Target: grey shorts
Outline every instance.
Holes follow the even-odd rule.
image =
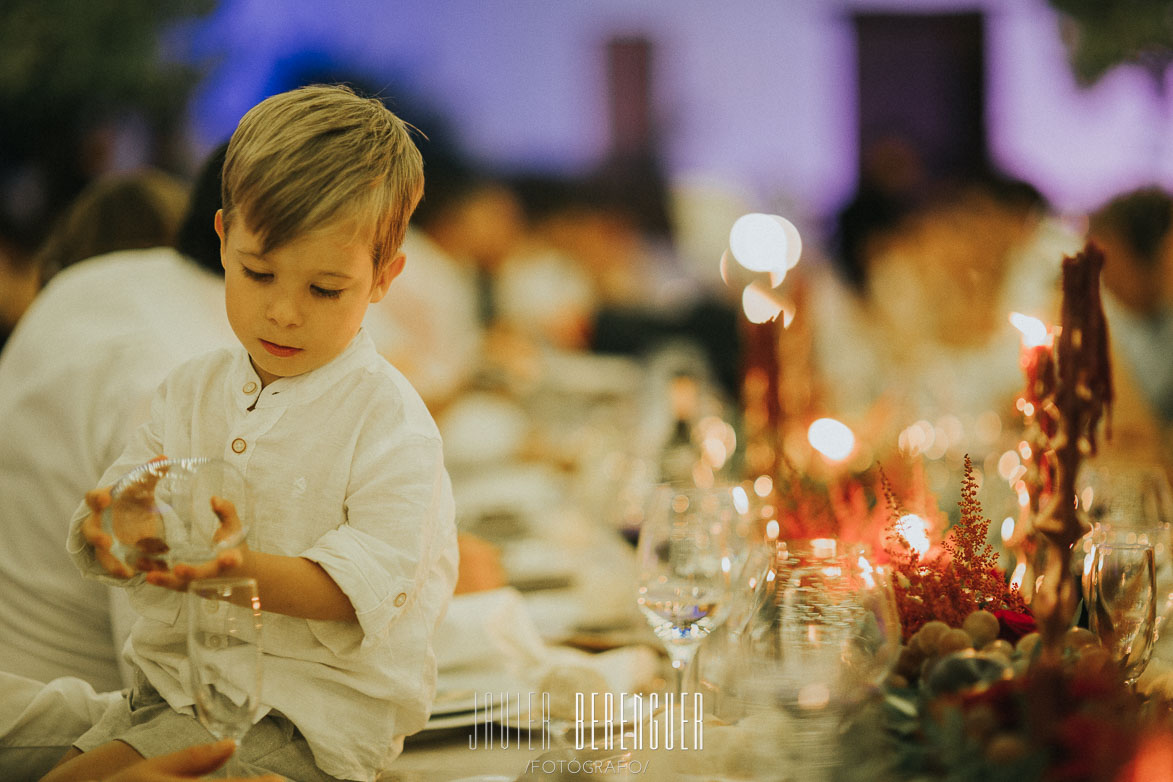
[[[120,703],[108,709],[101,719],[73,744],[84,753],[115,740],[122,741],[146,758],[167,754],[197,744],[211,742],[217,740],[195,717],[180,713],[171,708],[138,670],[135,685]],[[250,729],[240,742],[237,750],[222,769],[211,777],[245,777],[273,773],[298,782],[337,782],[318,768],[306,740],[299,730],[279,712],[272,711]]]

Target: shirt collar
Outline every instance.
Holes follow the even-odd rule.
[[[304,374],[276,379],[262,390],[260,379],[253,366],[248,353],[242,346],[238,350],[232,373],[237,398],[242,409],[286,406],[313,400],[335,385],[344,375],[355,369],[366,365],[378,355],[372,340],[364,329],[360,329],[347,348],[325,365]]]

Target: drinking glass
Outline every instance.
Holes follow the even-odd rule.
[[[167,570],[176,563],[198,564],[212,560],[222,550],[239,545],[247,533],[246,527],[228,538],[216,539],[221,525],[211,506],[212,496],[232,500],[241,519],[248,519],[247,492],[243,475],[231,464],[222,459],[202,458],[157,459],[137,467],[118,480],[111,489],[111,502],[102,515],[105,530],[112,538],[112,553],[136,570]]]
[[[1173,491],[1162,468],[1155,465],[1117,460],[1085,465],[1080,471],[1076,486],[1078,506],[1092,523],[1126,524],[1145,527],[1166,526],[1173,524]]]
[[[899,655],[901,631],[890,572],[872,562],[865,548],[829,538],[780,542],[777,559],[759,597],[758,606],[743,635],[740,661],[728,687],[728,708],[722,719],[742,725],[777,716],[788,727],[775,750],[777,764],[790,770],[792,779],[819,780],[829,779],[842,755],[837,739],[841,721],[875,693]]]
[[[257,584],[253,578],[214,578],[197,580],[190,584],[186,597],[188,620],[187,644],[189,659],[190,684],[200,722],[218,739],[229,738],[239,740],[252,726],[260,705],[261,683],[261,612]]]
[[[1091,577],[1089,608],[1090,627],[1121,668],[1127,684],[1132,685],[1143,672],[1152,654],[1156,631],[1156,587],[1153,548],[1147,544],[1104,544],[1097,546]]]
[[[1082,569],[1084,596],[1090,594],[1090,579],[1096,545],[1104,543],[1149,543],[1153,548],[1158,598],[1157,615],[1157,636],[1173,610],[1173,493],[1162,468],[1150,464],[1114,460],[1084,465],[1077,482],[1077,501],[1079,509],[1092,525],[1091,531],[1076,546],[1085,556],[1073,558],[1073,565]]]
[[[664,645],[672,664],[675,695],[679,698],[683,692],[684,670],[694,658],[699,645],[726,619],[743,562],[738,533],[744,520],[734,501],[731,488],[679,488],[660,485],[654,491],[639,536],[637,548],[637,603],[654,632]]]

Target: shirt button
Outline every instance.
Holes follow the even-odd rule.
[[[238,454],[242,453],[247,449],[247,444],[245,440],[240,438],[237,438],[232,441],[231,447],[234,452]]]
[[[253,394],[257,389],[257,384],[253,381],[249,381],[243,386],[242,391],[247,394]]]
[[[401,607],[405,604],[407,597],[405,593],[400,593],[395,597],[394,602],[395,607]]]

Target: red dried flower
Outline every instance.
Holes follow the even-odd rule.
[[[891,508],[890,535],[886,548],[897,574],[894,585],[905,640],[909,639],[922,625],[931,620],[941,620],[953,627],[960,627],[969,614],[982,609],[993,611],[1008,609],[1021,614],[1027,613],[1026,605],[1016,587],[1007,583],[1004,573],[999,567],[997,554],[987,540],[990,521],[984,517],[977,496],[977,484],[968,454],[965,459],[965,476],[963,480],[960,519],[949,531],[939,552],[922,559],[905,541],[897,526],[900,515],[893,493],[885,480],[885,495]]]

